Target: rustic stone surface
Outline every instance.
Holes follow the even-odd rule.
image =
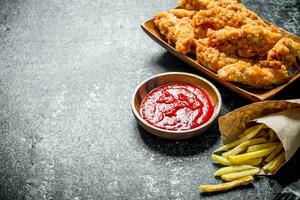
[[[46,0],[40,1],[0,0],[0,149],[0,199],[119,199],[250,199],[269,199],[279,192],[283,186],[299,178],[299,153],[274,177],[260,177],[254,184],[227,192],[210,195],[201,194],[196,188],[201,184],[221,182],[212,176],[217,168],[210,159],[210,154],[221,142],[216,122],[204,136],[184,141],[170,141],[157,138],[147,133],[137,126],[130,109],[130,99],[134,89],[139,82],[155,74],[170,71],[182,71],[198,73],[156,44],[142,32],[140,25],[155,13],[175,6],[175,1],[161,1],[143,0],[139,1],[79,0]],[[300,34],[300,5],[298,0],[280,1],[248,0],[244,3],[263,17],[296,34]],[[214,82],[221,92],[224,102],[221,115],[236,108],[249,103],[218,84]],[[299,80],[276,98],[300,98]]]

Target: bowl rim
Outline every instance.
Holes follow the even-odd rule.
[[[218,117],[221,110],[222,103],[222,99],[221,95],[219,91],[211,82],[204,78],[197,75],[191,73],[181,72],[167,72],[163,73],[160,73],[150,77],[140,83],[135,89],[131,99],[131,109],[135,116],[141,122],[145,125],[153,129],[155,129],[161,132],[163,132],[173,134],[186,134],[197,131],[207,126],[208,126]],[[135,103],[134,103],[137,92],[140,88],[143,85],[151,80],[161,76],[165,76],[166,75],[182,75],[191,76],[195,78],[199,79],[207,84],[211,87],[212,87],[216,94],[218,101],[214,108],[217,108],[217,110],[214,110],[212,117],[206,122],[203,124],[195,128],[186,130],[178,131],[170,130],[159,128],[149,123],[141,117],[140,113],[135,107]],[[211,98],[210,94],[208,94],[210,97]]]

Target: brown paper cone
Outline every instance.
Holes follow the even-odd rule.
[[[226,144],[238,138],[239,135],[244,132],[244,130],[250,126],[253,120],[261,117],[291,109],[300,109],[300,100],[282,101],[284,100],[272,100],[268,101],[253,103],[237,109],[223,116],[218,119],[219,124],[219,128],[222,135],[224,144]]]

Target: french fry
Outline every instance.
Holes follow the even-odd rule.
[[[268,142],[266,143],[260,144],[249,146],[247,150],[247,153],[256,151],[264,149],[268,147],[274,146],[278,146],[279,144],[279,142]]]
[[[264,172],[267,173],[269,172],[269,167],[274,163],[270,162],[266,164],[265,164],[262,169],[263,169]]]
[[[269,173],[273,173],[284,163],[285,159],[285,152],[280,153],[278,156],[276,156],[272,162],[273,162],[272,165],[267,169],[271,172]]]
[[[278,155],[283,148],[283,146],[281,142],[273,151],[265,160],[266,162],[270,162],[276,155]]]
[[[283,152],[275,158],[265,165],[264,164],[263,169],[266,173],[271,172],[272,174],[272,168],[274,169],[276,166],[275,167],[273,166],[274,164],[275,163],[275,165],[277,165],[275,162],[276,161],[277,163],[281,163],[278,161],[281,161],[279,160],[283,158],[279,156],[283,156],[284,159],[284,152]]]
[[[234,163],[233,163],[226,158],[218,155],[212,154],[211,157],[216,163],[227,166],[232,165],[249,165],[256,166],[260,165],[261,161],[262,163],[262,158],[254,159],[247,160]]]
[[[260,165],[263,159],[262,158],[258,158],[256,159],[246,160],[244,161],[233,163],[233,165],[249,165],[256,166]]]
[[[232,164],[228,159],[218,155],[212,154],[211,157],[213,160],[219,164],[225,165],[229,166],[227,165],[232,165]]]
[[[269,155],[276,147],[277,146],[271,146],[273,147],[269,147],[265,149],[248,153],[241,154],[237,155],[230,156],[228,157],[229,161],[231,161],[233,163],[237,163],[248,160],[252,159],[259,158]]]
[[[269,141],[272,142],[277,140],[278,139],[276,133],[271,129],[269,129],[268,133],[270,138]]]
[[[266,173],[273,173],[285,162],[285,156],[282,143],[278,139],[276,133],[263,124],[259,124],[245,130],[243,134],[237,137],[239,138],[213,151],[215,152],[226,151],[221,154],[212,154],[211,157],[216,163],[227,166],[221,168],[215,172],[214,176],[220,176],[223,180],[229,182],[215,185],[202,185],[198,188],[205,192],[212,192],[226,190],[241,185],[247,184],[255,180],[253,176],[258,174],[262,169]],[[264,165],[263,160],[268,163]]]
[[[240,144],[232,149],[228,151],[223,153],[222,156],[227,158],[227,157],[231,155],[235,155],[247,149],[247,147],[253,145],[262,143],[267,142],[266,138],[255,138],[257,139],[252,139],[244,142]]]
[[[252,131],[257,128],[261,126],[263,124],[257,124],[257,125],[250,127],[245,130],[243,134],[239,135],[238,138],[240,138],[244,137],[250,133]],[[262,130],[264,128],[263,126]]]
[[[230,182],[214,185],[202,185],[198,188],[204,192],[213,192],[226,190],[242,185],[246,185],[254,181],[254,180],[253,176],[248,176],[241,179]]]
[[[261,137],[265,138],[269,137],[269,134],[266,129],[263,129],[262,131],[261,129],[255,137],[256,138],[260,138]]]
[[[248,134],[246,134],[242,137],[234,141],[223,146],[222,146],[214,151],[215,152],[217,152],[227,150],[232,148],[252,138],[263,128],[266,127],[264,124],[260,124],[256,126],[254,126],[255,128],[252,127],[248,128],[245,132],[247,131],[247,133]],[[250,129],[250,131],[248,131],[247,130]]]
[[[234,166],[224,167],[220,169],[216,172],[215,172],[214,176],[219,176],[232,173],[237,172],[253,169],[257,169],[259,168],[249,165],[236,165],[238,166]]]
[[[248,176],[252,176],[257,174],[258,172],[259,174],[260,169],[258,168],[254,168],[256,169],[253,169],[237,172],[232,173],[223,175],[222,174],[221,178],[226,181],[232,181],[240,179]]]

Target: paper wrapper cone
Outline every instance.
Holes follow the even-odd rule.
[[[274,100],[255,103],[242,107],[231,112],[219,118],[219,128],[223,139],[223,143],[226,144],[238,138],[239,135],[243,133],[245,129],[246,129],[254,123],[262,123],[266,124],[269,128],[273,129],[282,143],[285,151],[285,158],[286,162],[295,154],[300,144],[300,98],[295,100],[280,101]]]

